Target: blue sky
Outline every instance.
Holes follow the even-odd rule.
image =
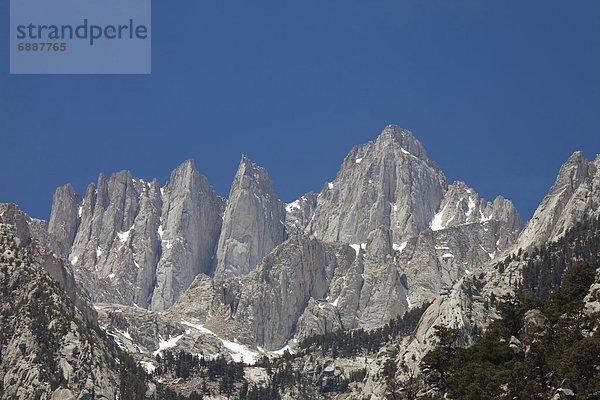
[[[269,171],[276,191],[284,201],[291,201],[308,191],[317,191],[334,176],[350,147],[374,139],[386,124],[393,123],[413,131],[450,180],[463,180],[489,200],[500,194],[513,200],[524,218],[528,219],[551,185],[560,166],[574,150],[583,150],[589,159],[600,151],[600,1],[313,1],[235,1],[153,2],[153,73],[148,76],[9,76],[8,37],[0,41],[0,202],[15,202],[34,217],[48,218],[54,188],[70,181],[81,194],[89,182],[96,181],[98,173],[130,169],[136,177],[166,180],[172,168],[190,157],[219,193],[226,196],[242,152]],[[9,1],[0,2],[1,26],[8,26]]]

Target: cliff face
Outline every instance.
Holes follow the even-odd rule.
[[[477,264],[475,269],[441,292],[427,310],[419,324],[414,339],[409,342],[404,360],[410,364],[412,355],[418,360],[435,345],[435,326],[440,325],[455,327],[460,329],[461,345],[471,344],[474,332],[484,330],[492,320],[498,317],[494,304],[494,299],[498,299],[505,295],[514,295],[523,281],[523,272],[529,262],[515,255],[532,251],[533,246],[545,245],[562,238],[567,231],[578,223],[597,218],[600,214],[598,205],[600,201],[600,181],[598,176],[599,156],[593,162],[585,159],[581,152],[575,152],[561,168],[553,186],[519,236],[499,256],[488,261]],[[587,303],[592,309],[595,305],[590,296]],[[508,255],[513,257],[512,262],[505,261]],[[594,286],[589,291],[594,292]]]
[[[191,283],[196,275],[211,273],[215,265],[215,252],[222,224],[223,200],[214,193],[206,178],[199,174],[192,161],[187,161],[173,172],[163,192],[162,218],[157,231],[161,242],[161,256],[156,269],[156,284],[152,296],[152,309],[161,310],[169,307]]]
[[[158,183],[135,179],[126,171],[98,179],[98,185],[90,185],[84,199],[79,199],[70,186],[58,188],[47,235],[58,249],[66,249],[80,279],[93,295],[94,302],[129,304],[161,312],[176,304],[168,313],[175,322],[178,312],[196,321],[215,326],[217,332],[273,350],[292,339],[333,330],[378,327],[413,307],[433,299],[464,276],[513,245],[521,228],[520,216],[510,201],[500,197],[489,203],[461,181],[448,186],[444,175],[428,157],[422,145],[409,131],[390,125],[372,142],[354,148],[345,159],[334,181],[326,185],[320,194],[310,193],[286,206],[277,198],[266,170],[242,156],[226,205],[215,193],[189,160],[177,168],[162,189]],[[44,230],[40,222],[35,229]]]
[[[560,169],[557,179],[549,192],[544,198],[519,238],[519,247],[526,248],[559,238],[569,228],[579,221],[600,215],[600,155],[597,155],[594,161],[586,160],[582,152],[575,152]]]
[[[283,242],[286,238],[285,221],[286,217],[285,206],[276,196],[266,170],[251,162],[245,155],[240,163],[232,185],[223,221],[223,228],[220,236],[217,253],[217,269],[214,276],[219,280],[233,276],[243,276],[249,273],[271,249]]]
[[[26,225],[23,214],[11,206],[0,205],[0,302],[2,306],[0,313],[0,398],[5,399],[62,399],[85,398],[113,399],[135,391],[139,398],[155,398],[155,385],[150,383],[137,392],[134,388],[125,387],[116,359],[124,360],[113,343],[89,321],[90,315],[85,316],[82,312],[91,312],[82,305],[81,297],[73,298],[72,276],[67,269],[61,269],[61,258],[55,257],[49,265],[50,251],[35,240],[27,239]],[[130,383],[136,374],[130,370]]]
[[[382,226],[391,230],[393,242],[400,242],[427,229],[443,198],[446,187],[446,180],[443,174],[434,163],[429,160],[423,146],[409,131],[390,124],[375,141],[353,148],[344,161],[334,181],[327,184],[319,195],[315,214],[307,229],[318,238],[329,242],[338,241],[346,243],[364,243],[372,232]]]
[[[187,161],[174,170],[166,185],[162,189],[157,180],[149,181],[133,178],[129,170],[116,173],[108,178],[101,174],[96,184],[89,184],[84,199],[77,196],[69,184],[57,189],[46,233],[35,223],[36,234],[58,253],[68,257],[77,274],[96,302],[112,302],[162,310],[172,304],[198,273],[211,273],[215,266],[215,251],[221,227],[224,201],[215,194],[205,177],[201,176],[192,161]]]

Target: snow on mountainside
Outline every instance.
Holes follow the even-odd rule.
[[[575,152],[561,168],[553,186],[535,212],[534,217],[525,227],[514,244],[496,258],[481,264],[438,296],[423,317],[412,340],[407,345],[403,360],[413,365],[435,344],[435,326],[442,325],[461,329],[462,345],[471,343],[473,339],[473,332],[482,331],[493,319],[498,317],[492,301],[506,295],[514,295],[523,278],[523,268],[527,263],[516,261],[508,263],[500,269],[498,265],[509,255],[515,255],[534,246],[538,246],[560,239],[567,231],[578,223],[600,217],[600,154],[592,161],[586,160],[581,152]]]
[[[90,185],[84,199],[77,196],[70,186],[57,189],[46,241],[71,259],[79,278],[92,294],[95,302],[116,303],[155,310],[165,310],[175,303],[175,310],[186,310],[201,323],[211,319],[233,322],[244,344],[276,350],[291,340],[332,330],[375,327],[436,296],[463,276],[512,245],[521,228],[521,221],[512,203],[500,197],[488,203],[460,181],[447,186],[445,177],[412,133],[389,124],[374,141],[353,148],[344,161],[334,181],[327,184],[319,194],[310,193],[287,205],[278,200],[265,170],[243,156],[233,182],[229,198],[226,203],[216,195],[191,161],[185,162],[174,171],[166,185],[133,178],[127,170],[107,178],[101,175],[97,185]],[[340,263],[324,262],[332,251],[328,243],[349,245],[355,249],[353,260]],[[209,286],[194,298],[185,293],[194,290],[196,277]],[[284,263],[267,260],[283,252],[293,257]],[[291,272],[287,263],[296,267],[303,266],[308,276]],[[282,307],[280,303],[290,295],[295,299],[292,307]],[[284,274],[276,279],[261,282],[269,274]],[[312,274],[328,278],[310,283]],[[262,327],[260,331],[252,331],[252,323]],[[335,251],[337,259],[347,251]],[[221,283],[212,282],[213,274]]]
[[[374,141],[352,148],[333,181],[325,184],[320,194],[310,193],[287,205],[278,200],[265,169],[242,157],[227,201],[217,196],[191,160],[176,168],[163,188],[157,181],[134,179],[128,171],[100,177],[81,198],[69,184],[56,190],[50,221],[26,220],[33,235],[69,260],[77,281],[89,292],[97,308],[101,325],[121,347],[132,353],[149,371],[158,368],[155,356],[176,349],[211,359],[225,353],[231,360],[252,362],[264,354],[282,354],[285,348],[293,351],[303,339],[340,330],[374,329],[431,301],[413,334],[396,343],[398,359],[415,369],[422,356],[434,345],[434,326],[442,324],[462,328],[461,344],[470,343],[473,330],[482,329],[496,316],[489,298],[513,292],[520,279],[522,265],[514,262],[501,271],[495,266],[509,254],[556,239],[577,222],[600,215],[600,157],[590,162],[577,152],[561,168],[556,182],[525,229],[513,202],[500,196],[489,203],[463,182],[448,184],[444,175],[428,157],[423,145],[408,131],[389,124]],[[384,393],[376,377],[369,375],[362,384],[374,393]],[[379,374],[381,364],[371,359],[370,373]]]

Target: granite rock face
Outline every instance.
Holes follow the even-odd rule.
[[[317,206],[317,202],[318,194],[310,192],[293,202],[286,205],[286,217],[285,222],[288,235],[297,235],[305,233],[307,226],[311,222]]]
[[[355,147],[346,158],[335,180],[317,194],[310,193],[287,205],[278,200],[266,171],[243,156],[237,171],[226,207],[189,160],[176,169],[163,189],[155,182],[136,181],[126,172],[100,178],[97,187],[91,185],[83,202],[70,257],[86,287],[95,288],[95,302],[130,304],[161,312],[176,325],[182,318],[203,324],[217,335],[269,350],[279,349],[291,340],[339,329],[372,328],[380,326],[411,308],[433,299],[514,244],[523,223],[511,202],[500,197],[489,203],[460,181],[448,186],[444,176],[411,133],[390,124],[374,142]],[[61,193],[74,211],[79,205],[67,187]],[[56,215],[74,215],[57,207]]]
[[[76,194],[72,186],[68,184],[56,189],[53,200],[56,207],[53,207],[48,225],[48,233],[54,240],[54,251],[60,255],[67,256],[69,253],[77,232],[82,209],[82,198]]]
[[[292,338],[298,320],[308,306],[311,298],[316,301],[326,301],[330,283],[336,279],[341,278],[354,260],[354,255],[351,248],[326,244],[318,240],[302,236],[297,236],[280,245],[265,257],[256,270],[242,280],[238,290],[231,291],[240,293],[222,300],[232,306],[232,316],[240,323],[240,332],[252,338],[258,346],[272,350],[281,348]]]
[[[119,356],[115,345],[88,323],[66,294],[49,275],[47,270],[38,263],[40,251],[34,247],[40,243],[33,241],[26,244],[17,232],[22,228],[15,224],[0,223],[0,276],[2,313],[0,317],[0,377],[2,381],[1,399],[84,399],[88,398],[105,399],[116,399],[126,391],[121,385],[121,378],[115,359]],[[156,397],[154,384],[150,383],[145,389],[148,400]],[[2,213],[5,217],[8,211],[4,209]]]
[[[68,257],[81,281],[92,295],[94,302],[111,302],[161,310],[171,305],[198,273],[209,273],[214,269],[216,247],[220,231],[224,201],[216,195],[204,176],[200,175],[192,161],[186,161],[174,171],[165,187],[161,188],[157,180],[149,181],[133,178],[129,171],[122,171],[107,177],[101,174],[96,185],[90,184],[83,199],[77,196],[69,184],[57,189],[46,234],[43,233],[42,224],[36,222],[31,224],[38,237],[57,252]]]
[[[316,212],[306,231],[327,242],[364,243],[372,232],[382,226],[392,231],[392,241],[398,242],[427,229],[443,198],[446,188],[446,178],[436,165],[429,160],[423,146],[409,131],[391,125],[386,127],[375,141],[353,148],[345,159],[334,181],[326,184],[318,198]]]
[[[199,174],[192,160],[185,162],[174,171],[164,189],[161,225],[158,228],[161,241],[161,256],[156,269],[156,285],[152,297],[152,309],[161,310],[169,307],[190,284],[199,273],[210,274],[215,266],[215,250],[221,229],[224,200],[217,196],[205,177]]]
[[[523,270],[526,262],[516,259],[499,268],[497,264],[508,255],[516,255],[520,249],[526,249],[559,239],[566,231],[577,223],[590,218],[597,218],[599,214],[600,192],[600,182],[598,174],[599,156],[592,162],[586,160],[580,152],[575,152],[561,168],[555,183],[535,212],[534,217],[515,240],[498,256],[480,264],[470,273],[457,280],[454,284],[441,290],[439,294],[423,316],[413,339],[407,344],[403,359],[409,364],[416,365],[412,358],[413,354],[417,361],[435,345],[435,326],[440,325],[455,327],[460,330],[459,344],[467,345],[473,342],[473,331],[481,332],[498,316],[492,300],[500,298],[505,295],[514,295],[520,284]],[[594,308],[590,295],[586,300],[586,307]],[[595,290],[593,285],[590,292]]]
[[[561,168],[554,184],[519,237],[519,246],[524,249],[559,238],[569,228],[581,220],[600,215],[600,155],[596,155],[595,161],[588,161],[581,152],[575,152]]]
[[[268,175],[265,169],[251,162],[247,157],[243,156],[233,182],[224,216],[222,230],[218,245],[217,256],[217,269],[215,273],[215,279],[221,280],[227,277],[243,276],[249,273],[271,249],[286,240],[285,221],[286,217],[285,206],[277,197],[274,191]]]
[[[79,227],[69,254],[69,260],[83,279],[89,291],[93,294],[95,302],[111,300],[116,302],[135,303],[142,307],[146,307],[153,282],[153,273],[158,255],[157,236],[158,218],[157,213],[162,205],[158,181],[149,182],[133,179],[129,171],[121,171],[108,178],[101,174],[96,185],[89,184],[80,212]],[[54,204],[53,211],[60,208],[61,204]],[[112,288],[108,291],[98,290],[103,287]]]
[[[478,194],[471,188],[467,187],[465,183],[459,181],[451,184],[445,194],[438,211],[433,218],[430,227],[435,231],[455,226],[473,223],[483,223],[492,220],[504,221],[510,231],[519,231],[522,227],[522,222],[518,213],[511,201],[499,196],[492,202],[488,202],[480,198]]]

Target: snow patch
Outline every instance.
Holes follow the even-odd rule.
[[[359,253],[361,246],[360,244],[350,244],[349,246],[355,250],[356,256],[360,255],[359,254]]]
[[[78,262],[78,256],[73,256],[70,261],[71,264],[74,265]]]
[[[99,246],[98,246],[96,250],[96,258],[98,258],[102,255],[102,251]]]
[[[471,198],[473,197],[469,196],[468,201],[468,211],[465,213],[466,217],[469,217],[472,213],[475,207],[475,201]]]
[[[163,351],[167,349],[175,347],[177,343],[184,335],[185,334],[181,334],[181,335],[173,337],[169,336],[169,340],[164,340],[160,335],[159,337],[160,341],[158,350],[157,350],[152,354],[155,356],[159,354]]]
[[[160,225],[159,226],[157,232],[158,234],[160,239],[162,240],[162,239],[164,232],[162,224]]]
[[[111,332],[107,331],[106,330],[107,335],[108,335],[113,338],[114,341],[122,350],[127,351],[127,349],[126,347],[120,338]]]
[[[451,253],[444,253],[442,256],[443,259],[447,259],[454,258],[454,255]]]
[[[299,205],[299,200],[294,201],[294,202],[286,204],[286,212],[288,212],[289,213],[294,211],[295,210],[300,210],[301,208]]]
[[[118,232],[117,235],[121,243],[123,243],[127,241],[129,237],[130,233],[134,227],[133,224],[127,231],[123,232]]]
[[[406,241],[398,245],[399,244],[394,243],[393,246],[393,250],[396,251],[402,252],[406,246],[408,242]]]
[[[328,187],[330,190],[334,188],[334,184],[331,182],[329,182],[328,185]]]
[[[153,364],[151,362],[145,361],[139,361],[140,365],[145,369],[148,374],[152,374],[156,369],[157,367]]]
[[[330,304],[335,307],[337,307],[339,301],[341,297],[341,295],[339,296],[331,303]]]
[[[409,290],[407,288],[406,289],[402,283],[401,287],[406,299],[408,307],[411,308],[412,308],[412,304],[409,297]]]
[[[231,353],[230,355],[235,362],[243,362],[246,364],[254,364],[259,357],[259,353],[250,350],[244,345],[237,343],[234,338],[234,342],[221,338],[213,332],[205,327],[201,324],[196,324],[186,321],[182,320],[182,324],[193,328],[203,333],[211,335],[217,337],[222,343],[224,347],[228,349]]]
[[[431,230],[436,231],[446,228],[445,227],[443,223],[443,216],[448,204],[446,204],[443,208],[442,210],[435,214],[434,218],[433,218],[430,226]]]
[[[128,332],[129,331],[121,331],[117,329],[115,329],[116,331],[124,337],[131,341],[134,341]]]
[[[363,159],[364,158],[357,158],[355,161],[356,164],[360,164]]]
[[[273,353],[282,356],[286,350],[292,355],[295,354],[293,350],[286,344],[285,346],[278,350],[275,350],[271,352]]]
[[[415,158],[417,157],[415,156],[411,153],[402,147],[401,148],[401,152],[405,154],[409,155]]]

